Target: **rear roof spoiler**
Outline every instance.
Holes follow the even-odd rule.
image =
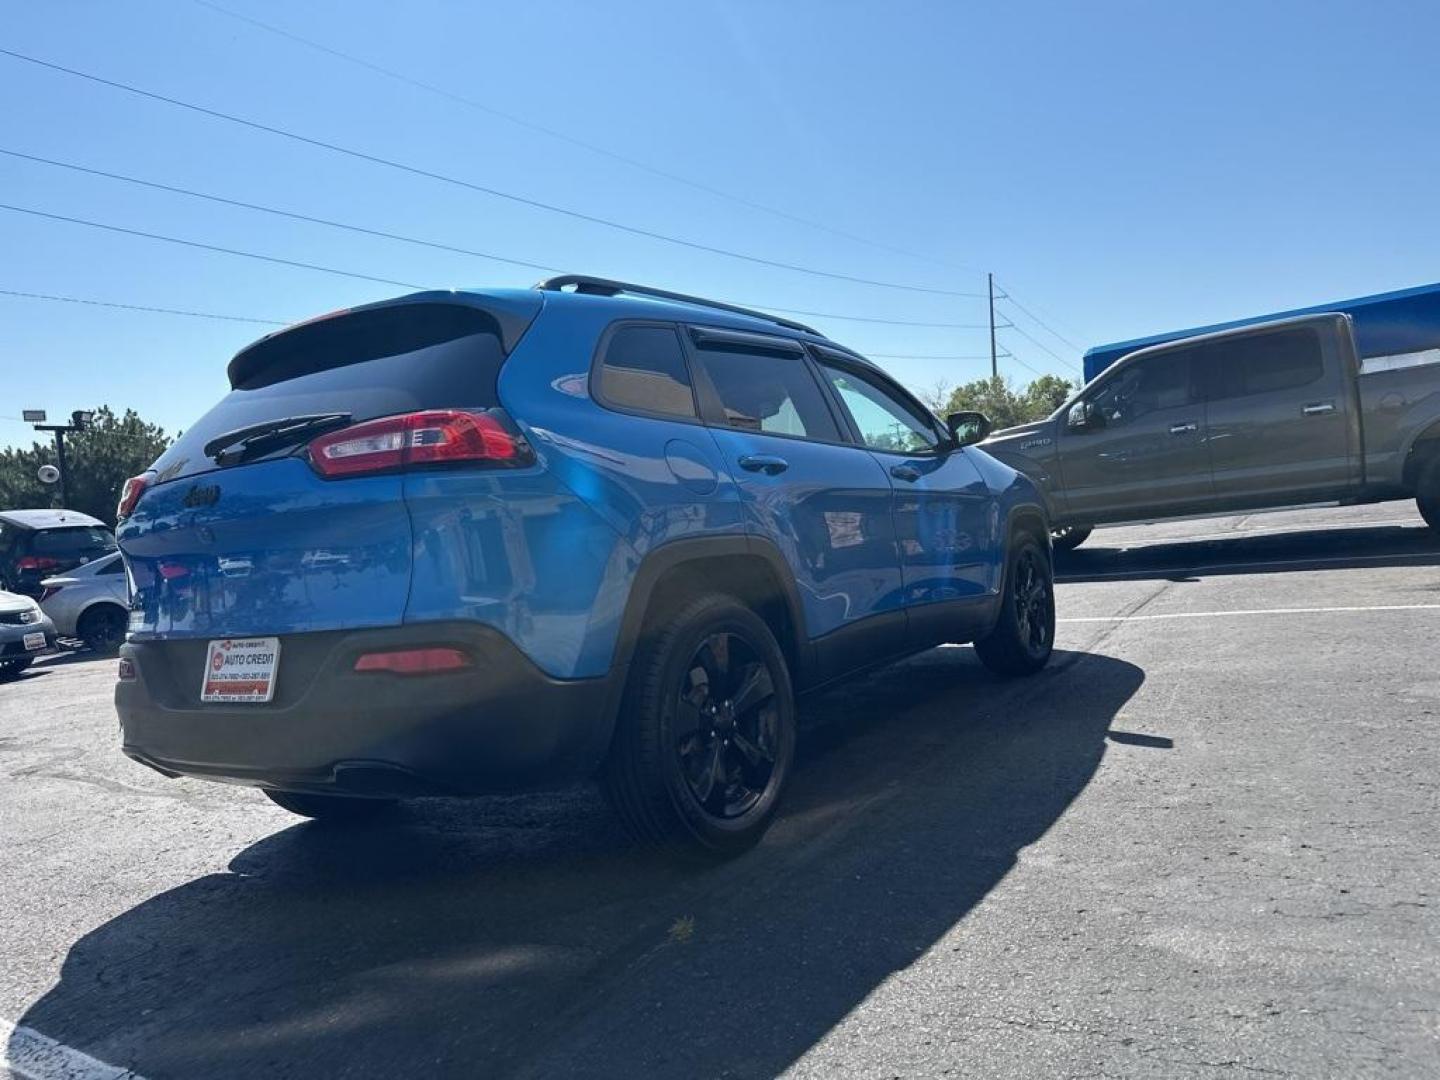
[[[237,353],[226,367],[231,388],[241,386],[267,367],[277,355],[288,350],[281,346],[303,347],[304,336],[333,321],[406,306],[431,305],[448,305],[482,312],[493,323],[505,354],[509,354],[543,306],[543,301],[528,290],[508,290],[486,293],[457,290],[431,290],[350,308],[341,309],[290,325],[258,339]]]

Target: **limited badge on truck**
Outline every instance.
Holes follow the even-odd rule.
[[[271,701],[274,693],[280,643],[277,637],[213,640],[209,643],[201,694],[201,702],[262,703]]]

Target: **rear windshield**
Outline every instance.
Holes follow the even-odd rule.
[[[265,421],[319,413],[350,412],[354,422],[427,408],[488,408],[497,405],[496,380],[505,355],[493,324],[485,312],[456,306],[427,304],[343,316],[302,326],[252,348],[245,356],[245,380],[195,423],[154,463],[162,482],[217,468],[202,449],[214,437]]]
[[[79,526],[48,529],[36,533],[31,545],[31,554],[65,558],[83,558],[88,561],[116,549],[116,542],[112,533],[107,529],[91,526]]]

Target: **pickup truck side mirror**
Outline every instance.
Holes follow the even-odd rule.
[[[993,429],[993,424],[983,413],[972,411],[950,413],[946,418],[946,425],[957,447],[962,447],[980,442],[988,436]]]
[[[1068,430],[1075,433],[1098,430],[1106,426],[1104,413],[1090,402],[1083,400],[1075,403],[1068,412],[1066,422]]]

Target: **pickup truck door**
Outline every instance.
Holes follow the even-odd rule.
[[[1207,339],[1202,346],[1208,393],[1209,443],[1218,509],[1318,501],[1338,497],[1359,483],[1359,430],[1354,395],[1356,362],[1349,321],[1344,315],[1321,315]]]
[[[1181,346],[1151,350],[1123,360],[1104,374],[1072,405],[1057,428],[1058,455],[1069,520],[1095,523],[1207,511],[1212,503],[1211,465],[1206,445],[1207,429],[1206,407],[1198,380],[1195,349]]]

